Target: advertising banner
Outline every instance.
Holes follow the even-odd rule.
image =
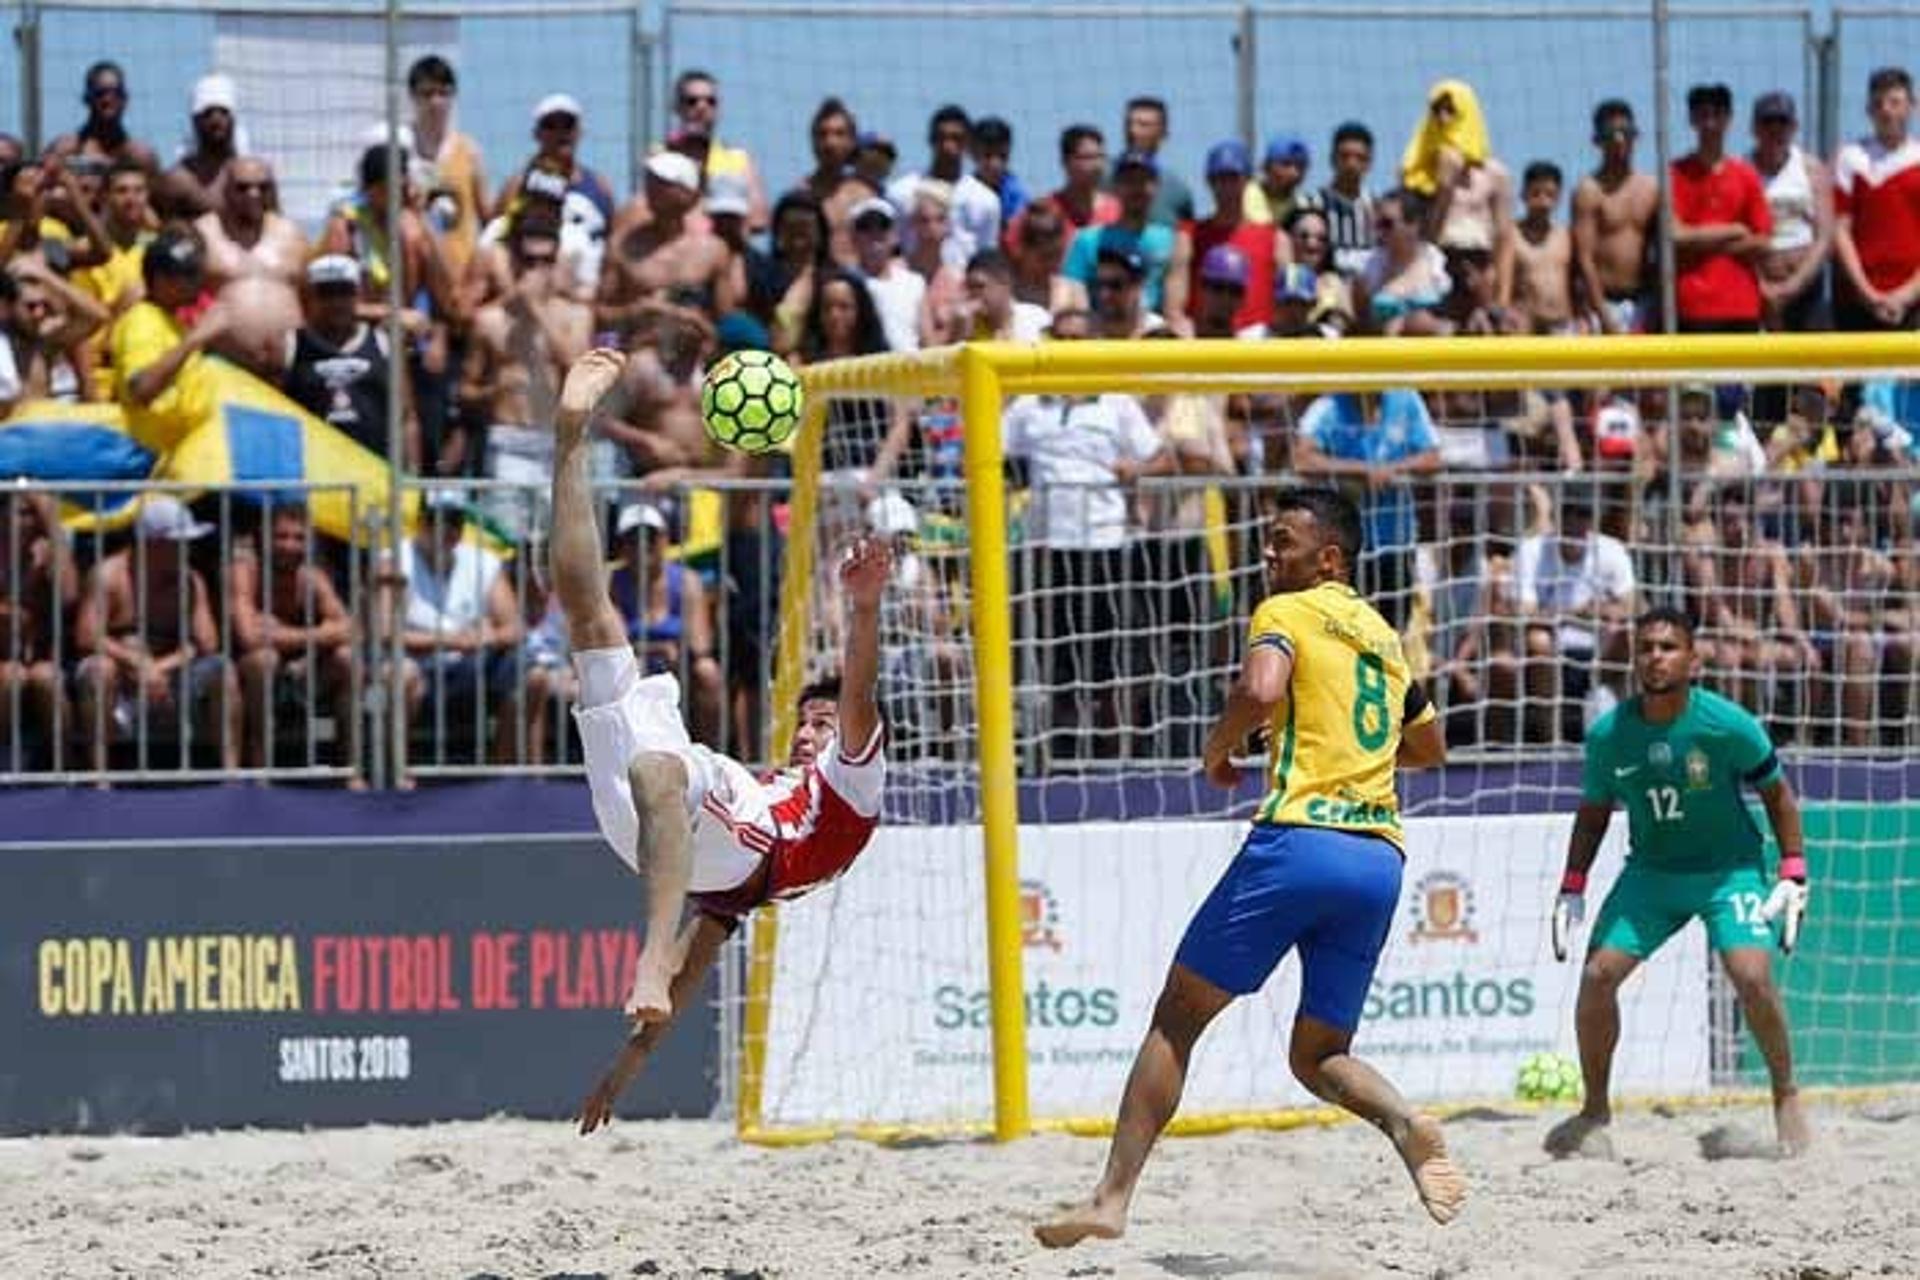
[[[783,909],[767,1056],[766,1116],[774,1124],[837,1120],[927,1122],[991,1114],[990,1040],[979,831],[884,828],[855,871],[827,890]],[[1355,1050],[1384,1069],[1412,1097],[1431,1100],[1510,1097],[1520,1062],[1539,1050],[1572,1054],[1577,963],[1555,963],[1546,929],[1571,819],[1563,814],[1421,820],[1412,824],[1398,913],[1357,1034]],[[1247,828],[1236,822],[1039,825],[1021,830],[1023,954],[1031,1102],[1036,1117],[1105,1116],[1112,1111],[1186,922],[1233,855]],[[1626,986],[1615,1085],[1625,1092],[1694,1092],[1708,1087],[1708,969],[1704,937],[1697,925],[1676,938]],[[1192,1062],[1183,1108],[1192,1113],[1314,1105],[1286,1066],[1286,1041],[1298,995],[1299,961],[1290,957],[1260,993],[1237,1002],[1212,1027]],[[1596,869],[1589,904],[1594,911],[1620,868],[1626,824],[1616,822]]]
[[[644,887],[595,837],[528,837],[511,841],[210,843],[14,849],[3,852],[6,891],[0,894],[0,1132],[167,1130],[234,1125],[324,1125],[478,1117],[500,1112],[540,1117],[569,1116],[621,1043]],[[621,1110],[634,1116],[708,1115],[714,1106],[714,1013],[710,994],[681,1021]]]

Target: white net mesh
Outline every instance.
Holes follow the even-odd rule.
[[[1401,909],[1356,1042],[1413,1096],[1439,1101],[1509,1095],[1521,1061],[1540,1050],[1571,1054],[1576,967],[1553,962],[1545,928],[1579,788],[1581,734],[1631,687],[1624,623],[1649,603],[1678,602],[1702,620],[1703,682],[1743,701],[1769,725],[1805,803],[1818,903],[1798,955],[1781,966],[1805,1079],[1821,1083],[1882,1083],[1920,1075],[1920,1024],[1900,996],[1920,975],[1910,929],[1919,916],[1912,662],[1920,596],[1911,537],[1913,486],[1896,426],[1824,393],[1681,395],[1681,481],[1666,477],[1666,395],[1427,395],[1422,402],[1452,467],[1420,482],[1356,487],[1372,538],[1364,585],[1395,623],[1444,718],[1454,760],[1444,772],[1401,777],[1409,847]],[[1246,618],[1261,596],[1262,499],[1277,481],[1230,475],[1250,450],[1285,473],[1338,406],[1368,424],[1393,411],[1380,397],[1088,398],[1006,404],[1029,1089],[1037,1119],[1097,1119],[1109,1114],[1184,924],[1235,850],[1263,785],[1254,770],[1231,796],[1198,777],[1197,753],[1241,657]],[[965,508],[934,447],[950,407],[873,399],[833,406],[814,544],[823,557],[862,523],[893,535],[901,557],[885,615],[884,702],[894,730],[886,825],[852,875],[783,910],[772,982],[762,1118],[766,1124],[976,1124],[993,1114]],[[1665,947],[1627,994],[1616,1084],[1630,1094],[1698,1093],[1764,1078],[1696,927]],[[1257,1113],[1310,1104],[1283,1062],[1299,971],[1289,959],[1259,996],[1237,1003],[1202,1043],[1187,1094],[1187,1114]],[[1083,468],[1126,457],[1123,418],[1138,408],[1152,446],[1194,460],[1190,474],[1117,486],[1057,466],[1062,448]],[[808,663],[827,667],[837,649],[833,602],[817,587]],[[1555,455],[1562,426],[1590,465],[1577,475],[1520,470],[1528,458]],[[898,472],[877,482],[867,472],[889,430],[910,433]],[[1621,867],[1627,823],[1616,820],[1595,879],[1595,903]]]

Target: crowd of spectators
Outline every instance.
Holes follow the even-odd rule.
[[[415,728],[453,707],[473,722],[473,759],[541,764],[564,736],[565,639],[527,562],[539,555],[553,445],[546,430],[563,370],[592,344],[618,343],[632,358],[596,449],[597,477],[630,490],[614,524],[623,606],[651,666],[680,670],[701,735],[758,752],[779,524],[764,493],[703,506],[689,490],[780,476],[783,462],[714,452],[699,422],[701,372],[724,350],[762,346],[802,363],[987,338],[1024,342],[1125,338],[1327,341],[1343,337],[1659,332],[1658,177],[1635,164],[1638,124],[1624,101],[1594,107],[1591,173],[1500,155],[1471,85],[1443,79],[1427,92],[1396,166],[1364,122],[1341,124],[1321,161],[1308,138],[1224,139],[1207,149],[1199,195],[1165,160],[1169,105],[1145,95],[1124,103],[1119,136],[1076,123],[1039,156],[1017,153],[1014,123],[948,104],[932,114],[918,155],[829,96],[811,116],[812,170],[770,177],[723,132],[719,80],[690,70],[674,82],[674,128],[645,158],[643,188],[622,198],[579,158],[585,113],[564,91],[530,104],[531,145],[496,189],[478,145],[456,126],[457,72],[433,55],[411,67],[398,172],[376,130],[323,224],[303,228],[279,210],[272,159],[251,152],[234,84],[211,73],[192,90],[190,143],[169,163],[123,127],[131,86],[111,61],[85,73],[86,120],[35,156],[0,135],[0,417],[30,401],[110,401],[164,444],[204,408],[203,362],[223,354],[431,487],[416,537],[354,574],[291,501],[209,528],[206,511],[154,497],[127,534],[69,542],[46,496],[15,491],[0,509],[0,728],[10,767],[108,768],[134,722],[170,720],[221,768],[273,764],[275,689],[296,680],[336,724],[332,759],[358,780],[364,751],[360,688],[393,675]],[[1564,392],[1032,398],[1006,407],[1005,442],[1022,490],[1023,591],[1047,602],[1027,628],[1050,699],[1045,723],[1089,730],[1078,752],[1181,755],[1182,739],[1128,740],[1205,715],[1208,693],[1181,683],[1220,664],[1205,487],[1253,501],[1259,480],[1288,475],[1350,487],[1365,503],[1369,545],[1361,581],[1408,636],[1462,740],[1517,744],[1569,737],[1624,684],[1623,620],[1653,593],[1681,597],[1703,618],[1713,678],[1750,702],[1774,700],[1852,746],[1911,719],[1920,583],[1912,539],[1911,398],[1902,384],[1858,385]],[[1695,144],[1672,165],[1677,330],[1692,332],[1912,329],[1920,315],[1920,160],[1909,75],[1889,67],[1869,80],[1871,132],[1824,161],[1802,147],[1794,98],[1771,91],[1750,104],[1751,141],[1734,138],[1735,103],[1725,85],[1695,85],[1686,99]],[[952,401],[834,406],[826,462],[856,498],[852,515],[918,546],[958,510],[960,417]],[[921,637],[948,675],[965,600],[931,554],[914,596]],[[1559,473],[1559,484],[1459,483],[1460,475]],[[1100,639],[1131,630],[1155,637],[1140,658]],[[387,340],[396,275],[404,350]]]

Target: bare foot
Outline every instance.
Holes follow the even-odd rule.
[[[1034,1235],[1043,1246],[1050,1249],[1070,1248],[1086,1238],[1117,1239],[1124,1234],[1126,1224],[1124,1208],[1104,1207],[1097,1201],[1090,1201],[1071,1208],[1050,1222],[1034,1226]]]
[[[594,410],[618,382],[625,363],[625,357],[619,352],[607,349],[595,349],[576,360],[569,369],[564,381],[555,420],[556,441],[561,445],[572,445],[585,437],[588,421]]]
[[[625,1008],[628,1019],[644,1023],[667,1022],[671,1015],[670,976],[649,965],[643,957],[636,969],[633,988]]]
[[[1609,1121],[1581,1113],[1561,1122],[1550,1131],[1544,1143],[1545,1150],[1557,1158],[1578,1157],[1610,1160],[1615,1158],[1607,1128]]]
[[[1774,1110],[1781,1155],[1785,1158],[1794,1158],[1804,1153],[1812,1143],[1811,1128],[1797,1090],[1786,1094],[1776,1101]]]
[[[1414,1181],[1421,1201],[1436,1222],[1444,1225],[1457,1216],[1467,1198],[1467,1184],[1464,1174],[1449,1156],[1440,1122],[1428,1116],[1415,1116],[1396,1145]]]

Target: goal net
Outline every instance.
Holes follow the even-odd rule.
[[[1414,1098],[1440,1104],[1512,1098],[1520,1063],[1539,1051],[1572,1055],[1577,964],[1554,962],[1546,928],[1578,796],[1584,728],[1632,690],[1625,622],[1650,603],[1679,603],[1700,620],[1701,680],[1753,709],[1769,725],[1806,812],[1814,905],[1797,954],[1778,961],[1804,1081],[1864,1087],[1920,1079],[1920,801],[1914,651],[1920,628],[1920,570],[1912,540],[1916,486],[1894,346],[1819,338],[1790,353],[1726,340],[1471,340],[1415,343],[1069,343],[984,348],[995,382],[962,383],[952,351],[809,369],[815,417],[799,440],[776,702],[837,661],[841,619],[830,572],[839,547],[861,530],[891,538],[898,558],[883,615],[882,704],[891,730],[885,823],[850,875],[743,931],[728,1052],[743,1133],[760,1139],[985,1129],[997,1111],[985,805],[993,803],[991,739],[1006,733],[1015,764],[1018,1008],[1024,1050],[1000,1068],[1000,1106],[1015,1072],[1037,1128],[1107,1125],[1184,925],[1237,848],[1267,787],[1258,743],[1236,792],[1217,791],[1197,771],[1201,745],[1243,655],[1246,620],[1265,592],[1261,553],[1269,497],[1283,483],[1340,483],[1362,504],[1369,542],[1360,585],[1401,632],[1415,670],[1441,711],[1452,755],[1445,770],[1400,776],[1408,848],[1402,899],[1355,1045]],[[1664,947],[1626,989],[1615,1088],[1629,1097],[1707,1096],[1765,1083],[1763,1070],[1697,924]],[[1294,958],[1215,1023],[1193,1060],[1181,1125],[1300,1124],[1320,1115],[1285,1065],[1300,970]],[[1315,464],[1376,429],[1439,451],[1439,471],[1379,481],[1316,474]],[[978,699],[986,609],[999,608],[1009,647],[1011,686]],[[962,466],[968,410],[1004,444],[1004,467],[968,474]],[[1004,504],[1004,565],[976,562],[986,489]],[[1595,906],[1621,868],[1627,832],[1618,816],[1595,873]]]

